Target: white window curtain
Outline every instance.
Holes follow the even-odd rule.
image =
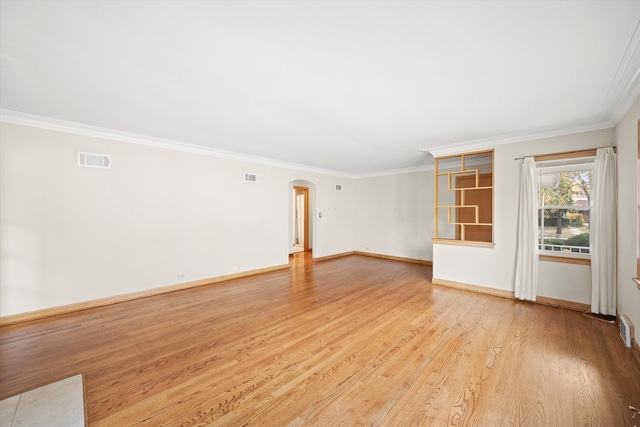
[[[521,168],[520,191],[519,198],[518,239],[515,280],[515,295],[517,299],[535,301],[537,292],[538,276],[538,238],[537,234],[538,206],[538,176],[535,162],[533,157],[524,157]]]
[[[616,156],[612,147],[598,149],[594,163],[592,182],[592,195],[593,207],[590,220],[590,227],[592,282],[591,312],[599,314],[616,316],[617,294],[617,288],[616,218],[617,192]]]

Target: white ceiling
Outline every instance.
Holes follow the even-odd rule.
[[[464,145],[473,147],[613,126],[638,95],[640,1],[466,1],[192,1],[0,1],[0,106],[5,122],[26,116],[35,122],[68,121],[86,128],[98,127],[138,135],[138,139],[199,146],[206,151],[218,150],[330,170],[356,176],[423,166],[431,161],[423,149]]]

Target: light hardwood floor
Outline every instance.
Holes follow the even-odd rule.
[[[578,312],[430,285],[431,267],[356,255],[316,263],[299,261],[300,253],[291,269],[0,328],[0,399],[79,373],[85,374],[89,426],[171,425],[334,426],[378,425],[385,426],[453,425],[490,426],[631,426],[640,423],[628,406],[640,407],[640,365],[622,342],[614,325],[586,318]]]

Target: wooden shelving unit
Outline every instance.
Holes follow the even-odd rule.
[[[450,240],[462,242],[478,242],[493,243],[493,151],[485,151],[435,158],[435,235],[435,240]],[[446,224],[453,227],[455,234],[454,238],[442,236],[439,229],[439,224],[446,215]],[[442,203],[445,197],[441,197],[443,191],[454,192],[447,199],[456,200],[452,203]],[[477,165],[483,165],[485,169],[490,165],[490,170],[483,170]],[[440,181],[446,181],[446,188],[442,185]]]

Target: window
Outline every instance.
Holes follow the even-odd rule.
[[[435,158],[435,210],[434,243],[464,244],[478,246],[493,247],[493,151],[486,151]]]
[[[592,156],[583,158],[537,163],[539,183],[538,224],[538,242],[540,254],[573,255],[589,257],[590,253],[590,243],[589,222],[591,210],[591,176],[593,161]]]

